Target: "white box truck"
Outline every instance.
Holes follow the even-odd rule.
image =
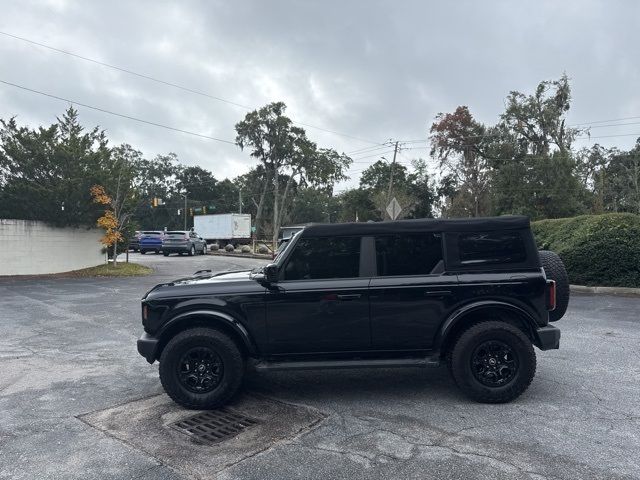
[[[236,246],[240,244],[247,244],[251,239],[251,214],[243,214],[232,213],[224,214],[198,215],[194,216],[194,231],[209,243],[216,242],[222,247],[230,243]]]

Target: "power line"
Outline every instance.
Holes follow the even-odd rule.
[[[65,98],[37,90],[13,83],[0,79],[0,83],[33,93],[62,101],[72,104],[77,105],[97,111],[124,118],[146,124],[174,131],[186,134],[216,141],[233,145],[237,145],[235,142],[214,137],[158,123],[119,113],[90,105]]]
[[[595,124],[614,122],[621,121],[637,119],[640,119],[640,116],[633,116],[631,117],[618,118],[616,119],[603,120],[588,122],[578,123],[570,125],[568,126],[577,126]]]
[[[28,43],[79,59],[141,78],[197,95],[218,101],[250,111],[254,110],[254,108],[198,90],[165,80],[161,79],[112,64],[104,62],[69,51],[61,49],[33,40],[6,32],[0,30],[0,34],[8,37]],[[377,145],[381,143],[358,137],[302,122],[291,120],[296,124],[356,140],[362,142]]]

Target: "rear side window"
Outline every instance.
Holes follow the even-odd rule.
[[[458,244],[461,265],[504,263],[518,263],[526,261],[526,250],[524,241],[520,232],[514,232],[507,231],[503,232],[463,233],[459,235]]]
[[[297,243],[284,269],[284,280],[324,279],[339,278],[351,278],[359,276],[360,245],[361,237],[320,237],[316,238],[301,238]]]
[[[443,260],[441,234],[426,233],[420,234],[380,236],[375,237],[377,266],[377,276],[395,276],[426,275],[432,273],[437,265]]]

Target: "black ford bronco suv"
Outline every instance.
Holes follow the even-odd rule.
[[[562,318],[569,301],[569,284],[562,261],[553,252],[538,252],[526,217],[510,216],[492,218],[407,220],[371,223],[311,224],[296,234],[272,264],[251,271],[199,272],[190,277],[156,286],[142,298],[142,321],[145,332],[137,343],[139,353],[151,363],[159,359],[160,380],[169,396],[183,407],[198,409],[214,408],[227,402],[241,385],[247,365],[259,370],[428,366],[447,362],[454,380],[464,393],[477,401],[495,403],[510,401],[526,391],[537,369],[533,345],[542,350],[559,348],[560,330],[548,323]]]

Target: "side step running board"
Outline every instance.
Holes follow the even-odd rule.
[[[259,361],[254,364],[254,369],[258,371],[301,370],[326,369],[390,368],[397,367],[435,367],[440,365],[439,358],[425,357],[419,358],[393,359],[365,359],[349,360],[285,361]]]

